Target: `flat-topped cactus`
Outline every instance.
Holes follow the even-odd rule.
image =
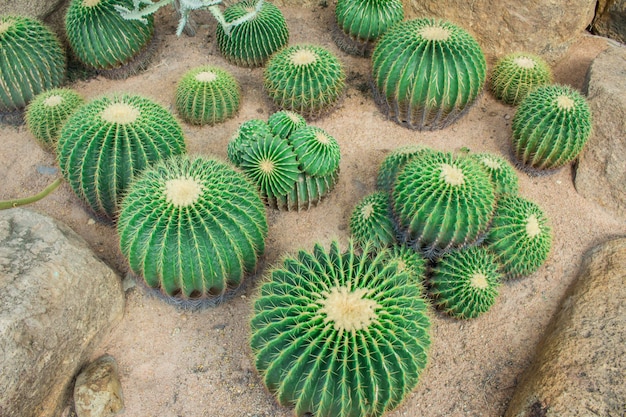
[[[518,105],[526,96],[531,91],[535,88],[552,83],[552,73],[550,68],[546,62],[540,57],[529,53],[516,52],[505,56],[498,60],[493,68],[490,83],[490,88],[494,96],[499,100],[507,104]]]
[[[470,154],[469,156],[477,161],[490,175],[492,182],[494,185],[496,195],[506,194],[504,193],[514,194],[518,194],[518,178],[517,173],[511,163],[502,157],[492,153],[485,152],[483,153]]]
[[[131,271],[144,280],[148,287],[153,288],[169,300],[187,306],[219,301],[241,285],[246,275],[255,270],[259,257],[264,251],[268,227],[264,206],[253,184],[228,164],[215,159],[178,155],[160,161],[143,171],[129,187],[122,202],[117,227],[120,238],[121,251],[128,261]]]
[[[390,198],[388,193],[382,191],[378,191],[365,196],[356,206],[353,210],[351,215],[349,224],[351,235],[357,245],[364,248],[368,244],[375,250],[392,245],[396,242],[396,232],[391,213],[390,204]]]
[[[337,242],[333,242],[328,250],[317,244],[311,252],[300,250],[296,256],[288,256],[279,267],[274,269],[263,284],[254,306],[254,314],[251,320],[251,347],[254,354],[256,367],[267,387],[283,406],[294,407],[295,416],[313,415],[317,417],[376,417],[395,408],[416,385],[426,364],[430,342],[428,308],[418,288],[406,272],[398,272],[398,262],[389,262],[387,250],[372,256],[358,252],[351,243],[346,252],[341,251]]]
[[[430,149],[421,145],[408,145],[397,148],[391,151],[382,162],[377,173],[376,186],[378,190],[384,191],[391,193],[397,174],[409,160],[421,155],[425,152],[429,152]]]

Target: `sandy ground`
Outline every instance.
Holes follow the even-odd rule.
[[[549,261],[536,273],[524,279],[505,283],[492,311],[473,321],[458,321],[433,311],[432,342],[429,363],[417,387],[390,416],[501,416],[544,329],[569,284],[574,280],[583,252],[614,234],[626,235],[626,225],[576,193],[569,167],[547,177],[530,177],[520,172],[520,194],[540,204],[550,218],[555,238]],[[290,416],[291,411],[277,405],[256,374],[248,344],[248,326],[254,293],[260,276],[250,278],[245,287],[234,299],[217,307],[192,312],[180,310],[146,294],[139,286],[128,290],[125,317],[93,356],[112,354],[119,362],[127,417]],[[348,74],[348,89],[342,104],[332,114],[311,124],[324,128],[340,142],[342,155],[340,180],[332,194],[319,206],[307,212],[289,213],[268,210],[269,234],[261,270],[277,262],[283,253],[338,239],[345,244],[349,234],[348,222],[351,211],[361,198],[374,190],[377,168],[388,151],[406,144],[424,144],[443,151],[467,147],[476,152],[487,151],[508,155],[513,108],[496,102],[487,92],[461,121],[439,132],[413,132],[386,120],[376,107],[367,86],[369,60],[343,55],[331,41],[332,8],[309,8],[283,7],[290,28],[290,44],[312,42],[325,46],[340,56]],[[226,145],[240,123],[251,118],[266,118],[272,112],[262,88],[262,69],[242,69],[227,64],[215,49],[215,22],[206,14],[198,14],[199,31],[195,38],[173,36],[176,23],[168,11],[159,13],[160,40],[156,57],[149,70],[122,82],[100,78],[77,82],[73,87],[87,99],[116,92],[140,93],[172,109],[176,82],[187,69],[210,62],[232,71],[243,87],[243,105],[237,117],[213,128],[183,125],[189,152],[226,158]],[[54,155],[42,151],[24,127],[0,127],[2,150],[0,154],[0,199],[32,195],[56,178]],[[92,222],[66,184],[45,199],[29,207],[65,222],[85,238],[98,256],[124,276],[125,262],[118,252],[116,234],[112,227]],[[586,70],[594,56],[606,46],[604,39],[586,36],[569,52],[568,57],[554,68],[557,81],[581,88]]]

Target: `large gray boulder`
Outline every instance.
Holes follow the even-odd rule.
[[[0,13],[2,14],[26,16],[33,17],[43,21],[48,17],[56,10],[64,5],[68,1],[66,0],[0,0]]]
[[[626,43],[626,0],[599,0],[595,17],[592,24],[592,32],[598,35],[614,39],[622,43]]]
[[[124,295],[119,277],[107,266],[94,256],[83,239],[66,226],[50,218],[25,209],[0,210],[0,417],[47,417],[58,416],[65,400],[71,395],[71,383],[76,373],[89,358],[108,330],[122,319],[124,307]]]

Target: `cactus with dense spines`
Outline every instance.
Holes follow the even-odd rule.
[[[552,83],[552,73],[550,68],[546,62],[540,57],[532,54],[516,52],[505,56],[498,60],[493,68],[490,83],[490,88],[494,96],[499,100],[507,104],[518,105],[530,91],[540,86],[547,85]]]
[[[326,195],[332,191],[338,180],[339,174],[339,170],[337,170],[325,176],[310,176],[301,172],[295,185],[290,192],[285,195],[276,196],[268,198],[267,202],[269,206],[280,210],[293,211],[307,210],[318,205]]]
[[[176,108],[181,117],[188,123],[199,125],[213,125],[224,121],[234,116],[239,109],[241,96],[239,83],[229,72],[214,66],[206,65],[192,69],[184,74],[177,85],[175,102]]]
[[[263,254],[268,230],[265,208],[253,184],[228,164],[215,159],[178,155],[160,161],[143,171],[129,187],[122,201],[117,225],[121,250],[134,274],[143,278],[148,287],[154,288],[169,300],[192,306],[203,302],[220,300],[241,285],[246,275],[255,270],[259,256]]]
[[[284,139],[288,137],[297,129],[306,125],[306,120],[300,114],[290,111],[278,111],[269,116],[267,124],[268,124],[272,133],[277,136]]]
[[[324,176],[332,173],[339,169],[340,157],[340,150],[339,145],[335,138],[330,135],[321,128],[309,125],[298,128],[287,138],[295,152],[300,163],[300,167],[304,173],[313,176]]]
[[[514,278],[531,274],[537,270],[547,259],[551,248],[552,236],[547,217],[537,204],[519,196],[509,195],[504,195],[498,201],[491,225],[486,235],[484,244],[497,255],[503,267],[503,271],[508,278]]]
[[[448,314],[457,318],[466,319],[475,318],[489,310],[495,302],[498,295],[498,288],[503,277],[500,271],[500,265],[496,255],[483,247],[476,246],[449,253],[437,260],[432,276],[429,280],[428,294],[433,299],[436,306]]]
[[[582,150],[591,133],[592,125],[592,115],[587,101],[580,93],[568,86],[560,85],[549,85],[537,88],[528,94],[520,104],[512,121],[512,143],[513,153],[521,168],[525,169],[530,173],[540,173],[549,170],[557,169],[574,160]]]
[[[227,146],[227,157],[235,166],[240,167],[245,150],[249,146],[261,138],[273,135],[267,123],[259,119],[252,119],[243,122],[234,136],[232,137]]]
[[[254,17],[231,28],[229,34],[226,34],[222,26],[218,24],[216,37],[218,47],[223,56],[232,64],[245,67],[255,67],[262,66],[270,56],[288,43],[289,33],[283,14],[278,8],[266,0]],[[226,23],[234,21],[255,10],[256,0],[243,0],[226,8],[223,14]]]
[[[509,161],[498,155],[484,152],[484,153],[470,154],[470,157],[474,159],[482,165],[490,175],[495,188],[496,195],[507,194],[518,194],[518,178],[517,173]]]
[[[379,38],[372,55],[374,96],[382,111],[398,123],[412,129],[427,130],[440,129],[454,122],[470,108],[482,91],[486,78],[486,61],[480,46],[474,38],[463,29],[448,22],[431,19],[415,19],[396,23]]]
[[[42,147],[48,151],[55,151],[60,129],[65,122],[69,117],[78,107],[84,103],[83,98],[74,90],[67,88],[55,88],[39,94],[32,100],[26,108],[25,118],[28,129]]]
[[[172,114],[160,105],[146,98],[135,95],[119,95],[111,97],[101,97],[79,107],[64,124],[57,143],[57,154],[61,172],[75,193],[99,219],[111,221],[116,217],[120,199],[134,176],[151,164],[163,158],[186,152],[182,129]]]
[[[251,320],[251,347],[255,357],[255,365],[265,384],[282,405],[294,407],[296,416],[313,415],[317,417],[376,417],[396,407],[417,384],[421,372],[426,365],[430,341],[428,308],[417,286],[406,272],[398,272],[398,262],[389,262],[387,252],[383,251],[372,257],[356,250],[352,244],[343,253],[337,242],[333,242],[328,250],[317,244],[311,252],[300,250],[296,256],[287,257],[279,268],[274,269],[261,287],[259,296],[254,305],[254,314]]]
[[[398,272],[404,272],[409,274],[409,280],[420,287],[420,291],[425,294],[424,284],[425,284],[427,266],[425,258],[418,252],[417,252],[408,246],[400,244],[394,244],[388,249],[387,254],[389,260],[398,263]]]
[[[22,109],[37,95],[46,90],[58,87],[65,81],[66,69],[66,58],[62,47],[56,35],[39,21],[31,18],[20,16],[0,15],[0,112],[11,112]]]
[[[364,247],[367,243],[375,250],[392,245],[396,242],[396,233],[390,209],[390,198],[388,193],[382,191],[378,191],[365,196],[356,206],[353,210],[351,215],[349,224],[351,235],[357,245]]]
[[[294,45],[282,49],[272,56],[268,62],[264,74],[264,87],[271,100],[281,109],[294,111],[310,118],[318,117],[335,105],[343,93],[345,85],[345,73],[341,63],[333,54],[323,47],[312,45]]]
[[[405,164],[410,160],[427,152],[432,150],[422,145],[407,145],[395,149],[388,154],[382,162],[378,170],[376,182],[377,189],[391,193],[398,172],[401,171]]]

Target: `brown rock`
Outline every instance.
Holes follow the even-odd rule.
[[[74,404],[77,417],[111,417],[121,412],[124,408],[122,389],[118,373],[118,367],[114,358],[108,355],[104,355],[90,364],[80,373],[75,382],[74,395]]]
[[[611,38],[622,43],[626,43],[626,0],[599,0],[592,26],[592,32],[597,35]]]

